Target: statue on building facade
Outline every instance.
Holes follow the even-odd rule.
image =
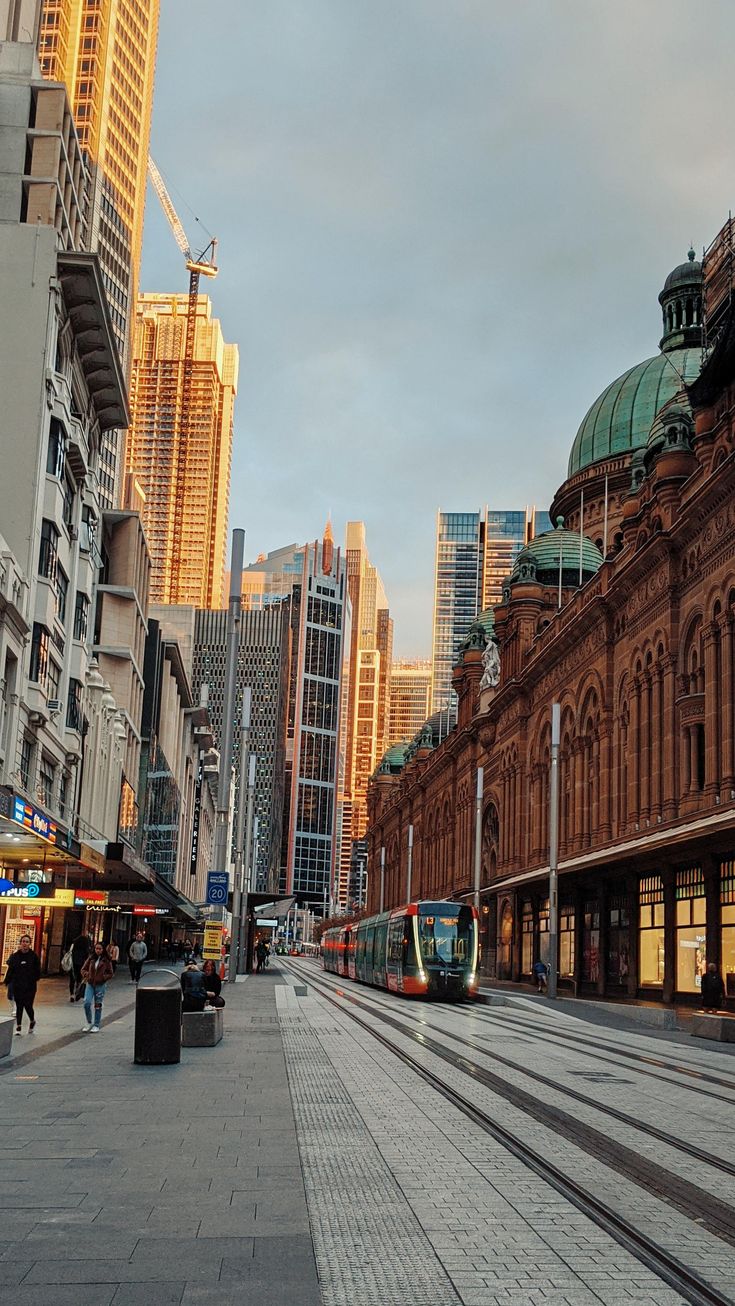
[[[498,646],[495,640],[490,638],[483,653],[482,660],[483,672],[479,687],[481,691],[488,688],[495,688],[499,684],[500,676],[500,656]]]

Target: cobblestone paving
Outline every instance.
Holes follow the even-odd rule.
[[[359,1028],[312,993],[306,1000],[289,999],[289,1008],[281,1010],[282,1021],[315,1037],[328,1060],[328,1073],[352,1099],[367,1134],[363,1147],[377,1148],[465,1306],[489,1306],[509,1302],[594,1303],[674,1303],[682,1299],[576,1209]],[[474,1083],[407,1039],[402,1040],[407,1050],[463,1093],[622,1213],[635,1218],[661,1244],[728,1293],[735,1291],[735,1254],[731,1248],[629,1180],[622,1178],[485,1088]],[[650,1139],[652,1159],[709,1191],[723,1196],[720,1181],[727,1178]],[[361,1001],[377,1000],[405,1023],[427,1021],[445,1030],[460,1014],[402,1002],[355,987]],[[696,1131],[696,1117],[713,1107],[712,1126],[724,1131],[730,1103],[704,1102],[672,1081],[671,1096],[684,1112],[683,1137]],[[676,1134],[667,1108],[662,1120],[662,1089],[668,1100],[669,1089],[633,1074],[638,1098],[653,1119]],[[640,1150],[642,1136],[630,1126],[600,1116],[593,1107],[572,1106],[592,1123]],[[538,1055],[526,1036],[506,1029],[502,1051],[531,1063]],[[590,1052],[559,1047],[553,1074],[589,1064]],[[603,1084],[606,1101],[612,1086],[621,1110],[631,1110],[628,1084]],[[307,1190],[312,1226],[323,1180],[316,1171]],[[289,1073],[293,1078],[293,1046],[287,1032],[284,1039]],[[339,1284],[331,1301],[362,1303],[361,1297],[341,1296]],[[297,1133],[302,1147],[302,1114],[295,1098]],[[489,1064],[483,1055],[461,1048],[462,1055]],[[403,1036],[383,1026],[383,1032],[400,1043]],[[510,1070],[508,1079],[522,1081],[522,1075]],[[559,1103],[569,1110],[569,1100],[559,1093]],[[314,1231],[319,1262],[319,1235]]]

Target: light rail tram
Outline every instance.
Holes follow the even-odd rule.
[[[478,918],[474,906],[446,900],[413,902],[405,906],[345,925],[332,927],[323,934],[321,942],[324,969],[337,975],[406,995],[461,999],[478,996]]]

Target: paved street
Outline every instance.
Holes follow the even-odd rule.
[[[735,1147],[732,1142],[735,1060],[680,1035],[665,1045],[644,1033],[604,1027],[544,1008],[453,1007],[406,1002],[325,976],[317,964],[299,960],[227,990],[226,1039],[215,1049],[184,1049],[177,1067],[134,1067],[131,987],[123,982],[111,996],[108,1022],[97,1039],[80,1035],[76,1009],[58,1002],[50,985],[41,1009],[49,1043],[16,1040],[13,1060],[0,1063],[0,1101],[6,1126],[0,1160],[4,1206],[0,1278],[2,1300],[21,1304],[224,1303],[261,1302],[270,1306],[386,1306],[460,1303],[464,1306],[670,1304],[687,1300],[596,1221],[396,1054],[406,1054],[507,1131],[523,1136],[535,1152],[717,1288],[720,1301],[735,1300]]]

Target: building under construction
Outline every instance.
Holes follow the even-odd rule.
[[[132,422],[128,440],[128,467],[134,471],[145,496],[143,517],[153,564],[151,601],[214,608],[222,607],[235,395],[237,390],[239,358],[237,345],[225,343],[219,321],[212,317],[210,299],[200,294],[196,299],[192,354],[187,375],[187,323],[190,301],[187,294],[145,294],[138,296],[130,391]]]

